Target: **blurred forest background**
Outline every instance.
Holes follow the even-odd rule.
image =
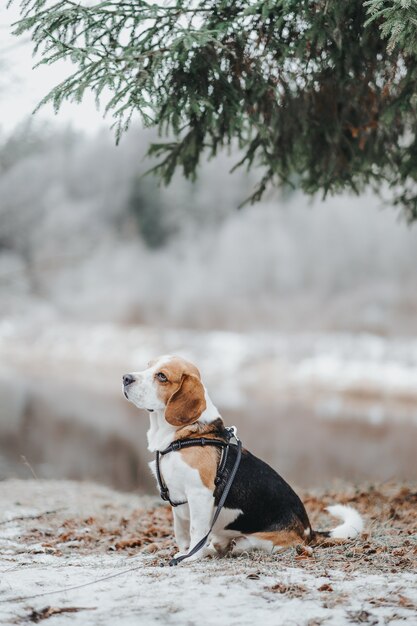
[[[313,200],[288,188],[268,194],[257,205],[236,209],[250,194],[258,177],[256,171],[228,173],[239,156],[236,149],[203,163],[197,182],[192,183],[176,174],[170,187],[160,187],[152,176],[142,177],[151,164],[143,158],[156,133],[133,126],[116,148],[112,133],[102,130],[83,132],[75,122],[82,113],[74,113],[74,125],[27,117],[11,129],[3,127],[0,134],[0,480],[9,476],[92,479],[127,490],[155,491],[147,466],[146,433],[149,419],[126,402],[121,393],[121,374],[144,367],[148,359],[165,352],[180,354],[197,362],[212,398],[228,424],[235,424],[245,445],[273,465],[289,480],[302,486],[323,485],[338,479],[365,480],[416,479],[415,446],[417,430],[417,231],[372,192],[360,196],[346,195]],[[0,97],[8,99],[8,88],[0,87]]]
[[[417,476],[414,445],[417,429],[417,233],[372,195],[359,198],[345,196],[312,202],[299,193],[282,191],[254,206],[237,209],[253,181],[244,173],[229,174],[231,159],[226,155],[205,164],[198,182],[190,184],[178,176],[169,188],[158,187],[153,177],[141,177],[149,132],[133,129],[117,148],[110,133],[85,134],[56,126],[26,122],[3,140],[0,153],[0,311],[1,475],[60,477],[91,478],[127,489],[152,489],[145,440],[148,418],[126,403],[121,393],[121,374],[143,367],[149,357],[168,352],[179,353],[198,362],[213,398],[228,423],[235,423],[246,445],[278,467],[289,479],[305,485],[327,482],[335,478],[376,479]]]

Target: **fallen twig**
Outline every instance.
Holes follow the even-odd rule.
[[[28,468],[35,479],[38,480],[38,477],[35,472],[32,466],[29,462],[24,455],[21,455],[21,459],[23,464]]]
[[[23,620],[37,623],[54,615],[65,613],[73,613],[85,610],[95,610],[97,607],[54,607],[48,606],[40,610],[32,609],[31,613]]]
[[[67,507],[62,507],[52,510],[43,512],[39,514],[34,515],[22,516],[11,518],[7,520],[4,520],[0,521],[0,525],[4,525],[15,521],[22,521],[26,520],[39,519],[47,515],[50,515],[67,509]]]

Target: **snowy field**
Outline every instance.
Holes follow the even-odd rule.
[[[365,535],[351,545],[315,549],[313,557],[304,558],[291,549],[274,556],[254,554],[181,565],[175,568],[161,567],[173,550],[171,522],[167,507],[159,507],[153,499],[121,494],[96,485],[44,481],[6,481],[0,484],[1,513],[0,518],[0,620],[2,624],[22,624],[46,620],[49,626],[76,624],[82,626],[116,624],[121,626],[169,624],[194,626],[205,624],[236,626],[258,623],[268,626],[305,626],[357,624],[415,624],[417,605],[417,544],[410,523],[417,492],[394,485],[382,492],[375,488],[343,493],[344,501],[354,502],[366,517]],[[322,508],[334,494],[322,494],[319,498],[310,494],[305,501],[314,523],[330,523]]]

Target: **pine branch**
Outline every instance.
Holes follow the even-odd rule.
[[[111,114],[117,141],[137,114],[145,124],[158,126],[161,135],[168,134],[171,140],[151,146],[150,154],[162,160],[153,169],[168,184],[177,168],[194,180],[202,156],[213,157],[220,148],[238,144],[243,154],[236,167],[258,168],[262,179],[249,200],[258,201],[269,186],[294,181],[307,193],[335,193],[347,189],[359,194],[367,184],[380,187],[382,182],[402,191],[394,197],[411,221],[417,218],[416,184],[417,178],[416,127],[417,111],[417,4],[411,0],[352,0],[345,2],[298,0],[178,0],[167,5],[138,0],[105,0],[95,3],[66,0],[20,0],[21,19],[15,26],[15,34],[31,33],[35,55],[43,65],[70,58],[77,70],[53,89],[39,105],[52,102],[57,111],[65,100],[81,100],[88,89],[106,114]]]

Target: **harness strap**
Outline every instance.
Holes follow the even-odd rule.
[[[222,455],[216,476],[214,482],[216,486],[219,484],[223,476],[225,469],[229,451],[230,447],[230,441],[229,443],[222,451]]]
[[[156,451],[156,475],[159,487],[161,499],[170,503],[170,505],[174,507],[182,505],[186,503],[186,501],[180,502],[174,502],[170,499],[169,490],[163,478],[160,467],[160,457],[165,455],[173,451],[178,451],[184,448],[195,446],[204,446],[206,445],[220,447],[223,449],[222,457],[216,477],[215,482],[216,486],[220,482],[227,458],[230,443],[222,440],[213,439],[201,437],[202,438],[193,438],[173,441],[168,447],[161,451]],[[227,431],[228,437],[233,436]]]
[[[161,499],[168,502],[173,507],[179,506],[186,503],[186,501],[180,502],[174,502],[170,499],[169,490],[162,476],[160,469],[160,457],[161,453],[157,450],[156,455],[155,464],[157,481],[159,486],[160,494]]]
[[[222,440],[201,437],[199,438],[181,439],[175,440],[166,448],[159,453],[162,455],[164,455],[172,451],[178,451],[184,448],[195,446],[202,446],[209,445],[213,446],[224,447],[229,443]]]
[[[240,463],[242,451],[242,446],[241,441],[237,438],[237,450],[236,459],[232,470],[226,484],[213,517],[208,533],[186,554],[172,559],[171,559],[168,565],[173,566],[177,565],[184,560],[192,556],[205,546],[206,543],[217,520],[225,502],[237,472]]]

